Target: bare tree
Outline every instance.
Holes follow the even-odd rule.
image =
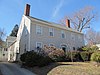
[[[100,44],[100,32],[97,32],[96,35],[96,44]]]
[[[4,29],[1,29],[0,27],[0,46],[2,46],[3,40],[4,35],[5,37]]]
[[[60,22],[64,24],[65,26],[66,20],[67,19],[69,19],[71,22],[73,26],[72,27],[77,30],[77,31],[82,32],[83,29],[90,28],[90,23],[92,23],[92,22],[95,18],[96,17],[96,13],[92,11],[94,10],[93,7],[88,6],[86,7],[85,7],[82,9],[76,12],[70,16],[65,16]]]
[[[90,29],[86,32],[85,37],[86,41],[88,45],[92,45],[99,44],[100,42],[100,32],[96,32],[95,30],[91,29]]]

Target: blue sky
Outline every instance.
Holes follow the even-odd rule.
[[[97,17],[100,17],[100,3],[99,5],[100,1],[98,0],[0,0],[0,28],[4,28],[7,36],[8,35],[9,35],[15,24],[18,24],[19,25],[23,14],[24,12],[25,3],[26,5],[27,3],[31,5],[31,11],[30,15],[37,18],[52,22],[58,23],[60,19],[61,20],[65,15],[73,14],[72,13],[80,9],[85,7],[86,6],[93,6],[96,11],[97,11],[99,16]],[[96,30],[99,31],[100,31],[99,24],[100,26],[100,18],[98,18],[98,20],[93,23],[91,27]]]

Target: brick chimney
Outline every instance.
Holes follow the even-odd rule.
[[[24,15],[29,16],[30,14],[30,5],[28,4],[27,3],[24,11]]]
[[[70,27],[70,20],[68,18],[66,21],[66,25],[69,29]]]

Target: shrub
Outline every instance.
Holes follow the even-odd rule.
[[[83,48],[82,46],[81,48],[77,48],[77,51],[83,51],[82,47]]]
[[[89,52],[87,52],[83,51],[85,52],[80,52],[80,55],[83,61],[89,61],[90,57],[90,56]]]
[[[65,57],[65,52],[61,49],[59,49],[53,46],[45,46],[43,49],[46,55],[50,57],[53,61],[63,61]]]
[[[91,57],[91,61],[99,62],[100,64],[100,52],[96,52],[92,54]]]
[[[80,50],[81,50],[89,52],[91,51],[92,52],[97,51],[99,48],[96,46],[94,45],[92,46],[88,47],[90,46],[85,46],[81,48],[77,49]]]
[[[58,61],[63,61],[65,57],[65,54],[63,50],[55,50],[49,53],[48,54],[49,57],[53,60],[57,62]]]
[[[27,66],[33,67],[31,66],[36,66],[38,62],[38,60],[42,58],[42,56],[33,51],[31,51],[27,53],[26,62]]]
[[[86,46],[81,49],[84,51],[89,51],[93,50],[89,47]]]
[[[80,56],[79,52],[75,51],[71,51],[66,53],[66,57],[67,61],[73,61],[71,62],[75,61],[79,61],[81,59]]]
[[[92,51],[97,51],[99,48],[98,47],[94,45],[94,46],[91,47]]]
[[[54,62],[50,57],[46,56],[47,57],[43,57],[43,59],[39,59],[38,63],[36,64],[40,67],[42,67],[47,65],[53,62]]]
[[[40,54],[37,53],[33,51],[29,51],[31,52],[27,52],[21,55],[20,59],[23,63],[24,65],[29,67],[38,66],[44,66],[52,62],[53,62],[49,57],[45,57]]]
[[[25,52],[24,55],[23,53],[20,57],[20,60],[23,62],[25,62],[26,54]]]

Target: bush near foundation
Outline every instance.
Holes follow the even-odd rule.
[[[59,49],[53,46],[44,46],[43,51],[44,49],[45,54],[50,57],[53,61],[57,62],[58,61],[64,61],[65,59],[65,52],[61,49]]]
[[[89,61],[90,57],[90,56],[89,52],[83,51],[85,52],[80,52],[80,55],[83,61]]]
[[[63,50],[55,50],[51,52],[48,54],[49,57],[56,62],[59,61],[64,61],[65,57],[65,54]]]
[[[90,58],[93,52],[81,51],[68,51],[70,52],[66,52],[66,61],[72,62],[71,61],[73,62],[78,61],[90,61]]]
[[[94,52],[91,56],[91,61],[99,62],[100,64],[100,52],[98,51],[99,52]]]
[[[38,47],[37,52],[31,51],[25,53],[21,55],[20,59],[25,66],[33,67],[34,66],[39,66],[40,67],[45,66],[53,62],[62,61],[66,60],[65,59],[65,52],[61,49],[59,49],[53,46],[44,46],[44,48],[40,49]],[[38,51],[38,49],[39,49],[39,50]],[[35,49],[35,51],[36,51],[36,50]]]
[[[27,53],[22,54],[20,57],[20,59],[24,64]]]
[[[93,45],[94,46],[85,46],[81,48],[78,48],[78,51],[82,51],[93,52],[98,51],[99,48],[97,46]]]
[[[39,66],[39,67],[47,65],[53,62],[52,59],[47,56],[42,56],[42,55],[37,53],[33,51],[29,51],[31,52],[27,52],[21,55],[20,59],[22,62],[24,66],[32,67],[35,66]]]
[[[53,62],[54,62],[50,57],[47,56],[43,57],[41,60],[40,58],[37,64],[37,66],[42,67],[48,65]]]
[[[98,51],[100,49],[98,47],[94,45],[94,46],[91,47],[92,51]]]
[[[71,52],[66,52],[66,60],[69,61],[75,62],[76,61],[80,61],[81,60],[80,53],[77,51],[69,51]]]

